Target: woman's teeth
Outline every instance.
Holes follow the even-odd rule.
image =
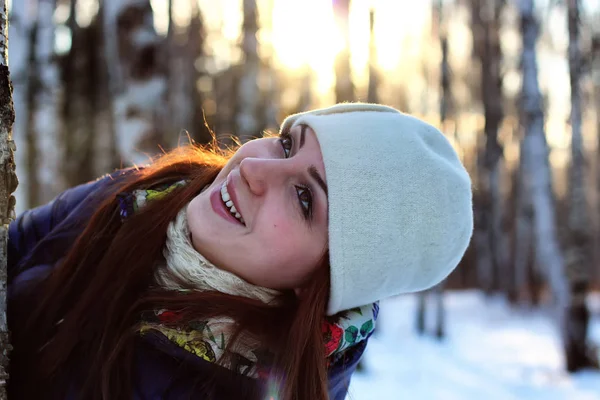
[[[226,206],[229,210],[231,214],[243,224],[245,225],[244,219],[242,218],[240,213],[239,213],[235,207],[231,198],[227,190],[227,186],[225,182],[221,188],[221,196],[222,200]]]

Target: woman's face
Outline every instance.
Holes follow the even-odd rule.
[[[303,125],[290,130],[289,135],[253,140],[243,145],[234,155],[209,187],[191,201],[187,210],[188,222],[193,245],[204,256],[220,268],[227,270],[256,285],[276,289],[299,289],[318,266],[327,248],[328,228],[328,207],[325,171],[321,151],[316,136],[310,127]]]

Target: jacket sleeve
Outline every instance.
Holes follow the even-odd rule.
[[[50,202],[36,208],[25,211],[14,221],[9,226],[9,232],[7,253],[8,257],[7,263],[9,282],[17,273],[22,272],[19,268],[35,248],[47,235],[77,209],[81,209],[80,205],[87,203],[86,199],[106,188],[121,173],[117,172],[103,177],[95,181],[89,182],[69,189],[63,192]]]
[[[355,370],[365,350],[368,340],[366,340],[348,349],[338,358],[337,358],[329,368],[328,376],[329,396],[331,400],[344,400],[346,397],[350,383],[351,377]]]

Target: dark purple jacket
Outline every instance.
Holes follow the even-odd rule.
[[[72,244],[84,228],[99,200],[113,182],[120,180],[124,173],[118,172],[93,182],[87,183],[65,191],[50,203],[22,213],[9,227],[8,256],[8,310],[10,323],[10,306],[15,294],[21,290],[28,281],[40,279],[48,273],[54,265],[55,255],[40,253],[40,249],[49,248],[53,254],[57,248],[64,253],[64,247]],[[208,389],[203,387],[203,377],[212,376],[223,377],[217,379],[217,387],[211,389],[213,399],[235,399],[237,391],[252,388],[261,391],[258,381],[240,375],[202,359],[174,344],[158,332],[138,337],[135,350],[134,399],[156,399],[207,398],[206,393]],[[345,398],[351,375],[355,369],[366,345],[366,341],[345,352],[343,358],[329,369],[329,393],[331,399],[341,400]],[[37,245],[38,250],[35,259],[40,261],[36,265],[23,267]],[[73,394],[66,398],[76,398]]]

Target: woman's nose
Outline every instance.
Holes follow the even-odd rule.
[[[275,160],[263,158],[257,158],[247,157],[242,160],[239,167],[241,176],[247,183],[251,192],[258,196],[262,195],[266,191],[268,184],[273,182],[275,178],[277,168]]]

